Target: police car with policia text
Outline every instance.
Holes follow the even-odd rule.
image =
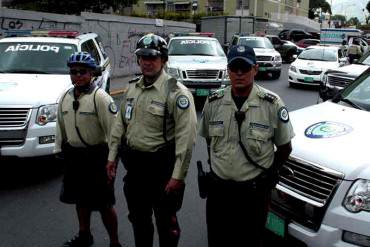
[[[109,59],[97,34],[93,33],[83,34],[73,31],[44,30],[40,31],[19,30],[6,32],[4,37],[0,41],[0,156],[30,157],[52,155],[55,141],[57,104],[59,98],[68,88],[72,87],[67,60],[72,53],[79,51],[89,52],[100,67],[101,72],[97,73],[95,82],[97,86],[109,91],[109,85],[111,74],[111,67]]]
[[[213,33],[177,33],[169,39],[168,52],[169,57],[166,70],[172,76],[187,87],[195,96],[208,96],[212,90],[216,89],[224,85],[230,84],[230,82],[227,71],[227,58],[218,40],[213,37]]]
[[[370,133],[369,129],[370,115],[370,69],[369,68],[332,100],[297,110],[290,113],[291,122],[296,135],[292,140],[293,150],[288,160],[279,172],[280,176],[278,184],[272,194],[271,209],[268,219],[267,227],[281,237],[294,239],[294,246],[323,247],[335,247],[370,246],[370,170],[369,147]]]

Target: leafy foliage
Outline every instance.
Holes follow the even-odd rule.
[[[310,0],[309,3],[309,18],[312,19],[313,19],[318,16],[318,12],[320,11],[321,8],[321,12],[330,13],[331,15],[331,7],[329,3],[325,0]]]

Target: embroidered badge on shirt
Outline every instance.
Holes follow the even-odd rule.
[[[278,116],[281,121],[285,123],[289,121],[289,116],[288,111],[286,107],[281,107],[278,112]]]
[[[177,100],[177,106],[181,109],[187,109],[190,105],[190,103],[188,97],[184,95],[182,95],[178,97]]]
[[[132,110],[133,106],[130,104],[129,104],[126,106],[125,117],[127,120],[130,120],[132,116]]]
[[[108,107],[110,112],[113,114],[116,114],[118,111],[118,109],[115,103],[113,102],[112,101],[109,105],[109,107]]]

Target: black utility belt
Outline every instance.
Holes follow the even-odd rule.
[[[101,144],[91,145],[87,147],[75,147],[71,145],[68,143],[64,144],[63,144],[62,148],[63,152],[80,153],[86,153],[86,152],[94,154],[96,152],[100,152],[107,151],[108,149],[108,144],[104,143]]]
[[[154,151],[153,152],[147,151],[140,151],[127,145],[126,143],[121,143],[121,152],[127,155],[136,155],[134,156],[140,155],[147,156],[163,154],[167,154],[172,153],[174,154],[175,150],[175,144],[174,142],[170,142],[166,144],[165,144]]]
[[[208,175],[209,175],[210,181],[212,183],[214,183],[221,186],[230,187],[255,187],[259,184],[260,180],[260,176],[258,176],[252,179],[244,181],[226,180],[221,178],[211,171]]]

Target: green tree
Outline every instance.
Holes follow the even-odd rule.
[[[124,7],[128,7],[136,4],[138,0],[36,0],[32,1],[26,0],[13,0],[12,5],[16,8],[47,12],[65,14],[74,14],[79,15],[83,11],[92,11],[98,13],[102,13],[105,9],[109,9],[111,6],[114,11],[119,10]]]
[[[309,10],[308,17],[311,19],[313,19],[318,16],[317,14],[320,10],[321,8],[321,12],[329,13],[332,14],[331,10],[331,6],[330,5],[327,1],[323,0],[309,0]]]
[[[349,25],[358,26],[360,23],[359,19],[356,17],[351,17],[348,21]]]
[[[333,15],[331,18],[331,20],[338,20],[344,22],[346,21],[346,17],[343,15],[335,14],[337,15]]]

